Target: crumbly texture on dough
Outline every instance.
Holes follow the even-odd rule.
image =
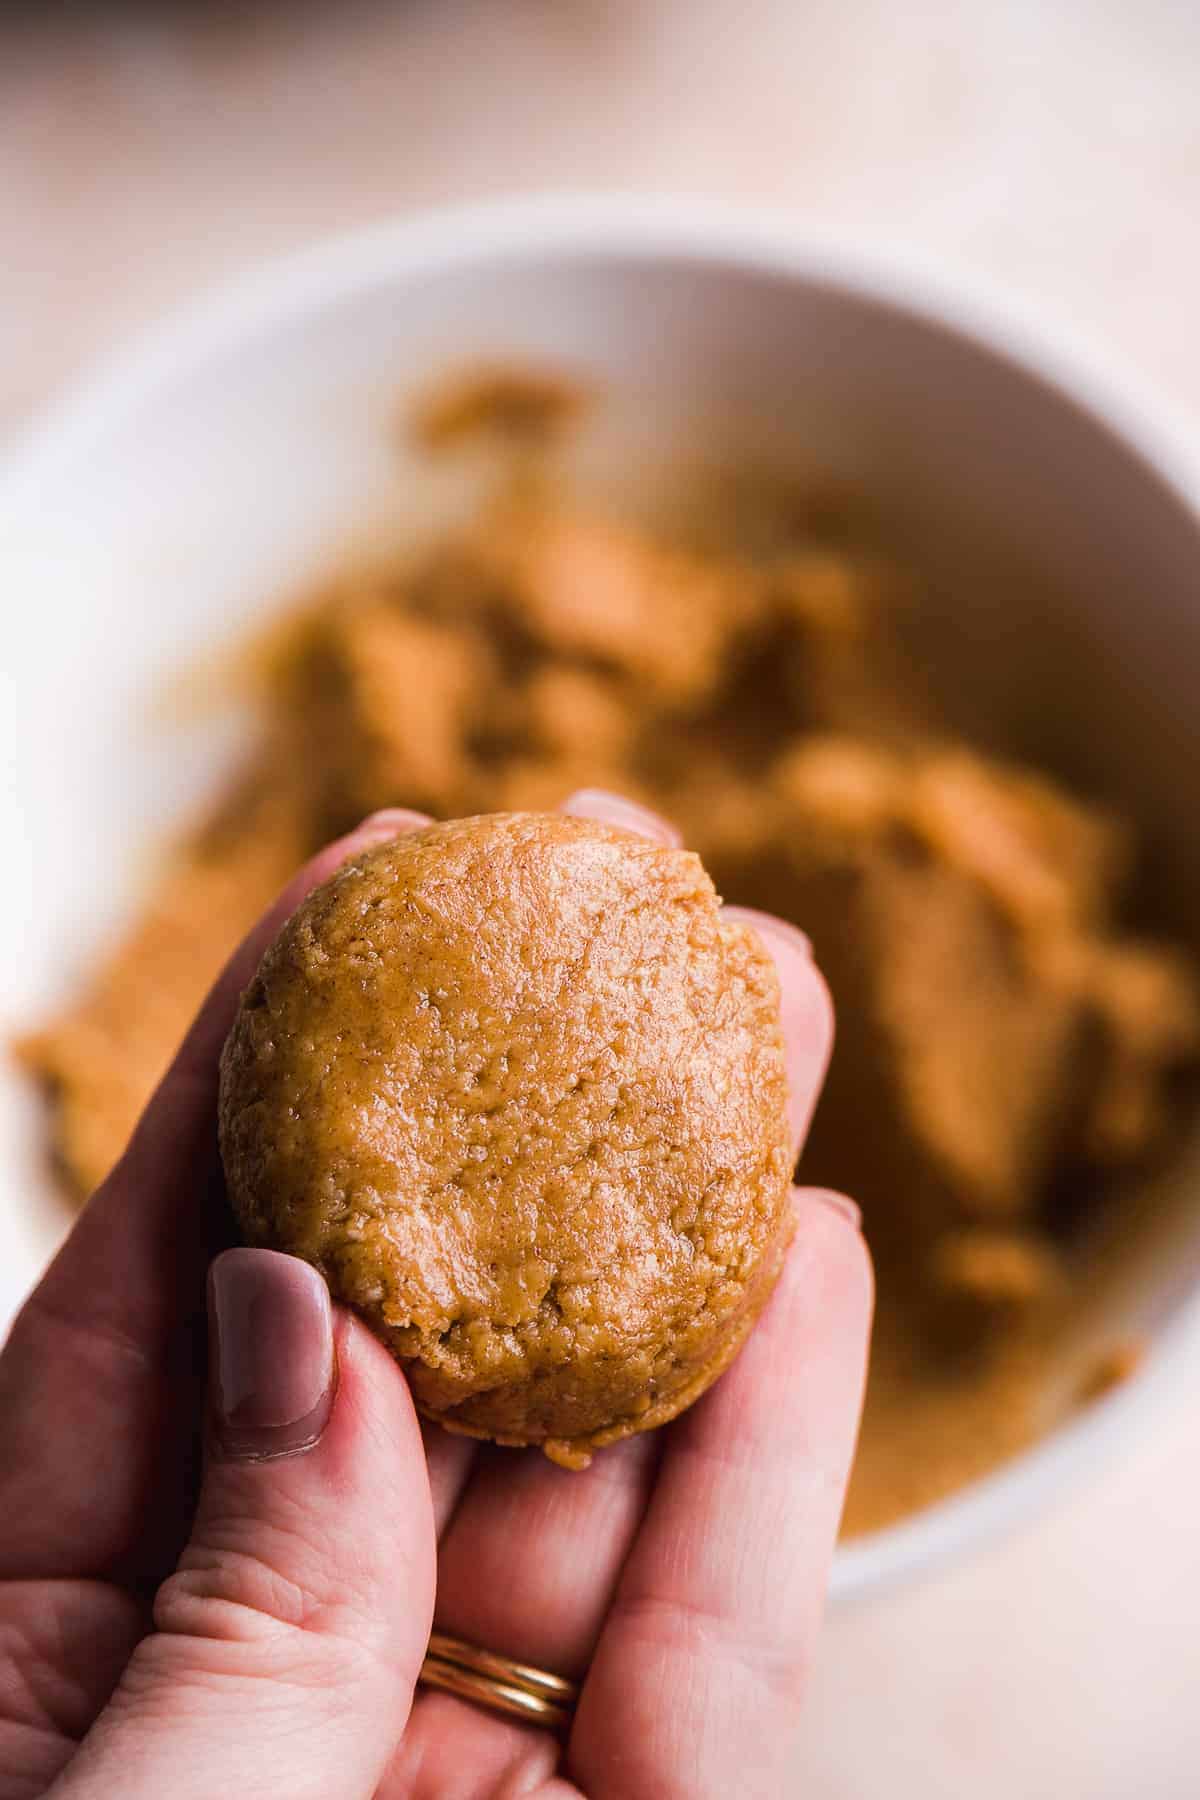
[[[307,900],[268,953],[244,999],[222,1061],[220,1140],[232,1204],[249,1239],[305,1256],[405,1366],[419,1409],[450,1428],[509,1444],[535,1444],[569,1467],[583,1464],[594,1447],[665,1422],[694,1400],[729,1362],[771,1290],[792,1230],[785,1071],[774,965],[750,929],[725,919],[699,858],[595,823],[554,815],[510,813],[443,823],[367,852]]]
[[[863,499],[823,482],[794,483],[747,471],[695,488],[689,517],[666,530],[566,501],[532,457],[572,420],[555,375],[530,386],[529,371],[476,370],[435,394],[418,425],[445,446],[512,445],[478,511],[421,550],[330,581],[261,658],[264,737],[247,775],[186,838],[132,930],[21,1053],[50,1095],[53,1149],[71,1189],[82,1196],[106,1174],[223,956],[301,859],[379,805],[417,806],[439,817],[555,807],[576,787],[613,787],[674,817],[726,897],[792,918],[812,937],[839,1014],[832,1068],[799,1174],[854,1192],[877,1267],[876,1329],[864,1425],[845,1520],[849,1532],[876,1527],[981,1475],[1060,1417],[1046,1395],[1065,1391],[1063,1312],[1089,1283],[1088,1240],[1146,1204],[1121,1184],[1168,1150],[1193,1092],[1200,1023],[1194,965],[1181,951],[1131,934],[1131,830],[1041,771],[999,762],[948,730],[906,645],[921,589],[879,546]]]

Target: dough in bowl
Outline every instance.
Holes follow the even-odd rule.
[[[775,967],[752,931],[725,918],[699,858],[588,820],[521,812],[440,823],[366,852],[310,896],[281,932],[245,995],[222,1060],[221,1144],[231,1202],[249,1240],[305,1256],[403,1364],[420,1411],[451,1429],[508,1444],[537,1446],[566,1466],[585,1466],[593,1448],[667,1421],[698,1397],[732,1359],[770,1292],[792,1231],[786,1083]]]

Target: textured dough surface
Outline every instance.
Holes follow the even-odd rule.
[[[770,1291],[791,1231],[786,1086],[774,965],[750,930],[725,920],[700,859],[598,824],[554,815],[508,813],[439,824],[366,853],[308,899],[272,946],[245,997],[222,1062],[221,1141],[231,1199],[248,1238],[304,1255],[405,1365],[420,1410],[452,1428],[582,1463],[593,1446],[666,1421],[697,1396],[730,1360]]]

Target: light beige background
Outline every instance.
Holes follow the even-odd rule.
[[[781,207],[806,224],[915,248],[999,281],[1103,341],[1189,415],[1200,440],[1200,9],[1186,0],[741,0],[393,0],[393,4],[144,4],[48,27],[10,7],[0,15],[0,441],[98,352],[222,274],[331,230],[435,201],[553,185],[684,189]],[[1179,1394],[1125,1459],[986,1555],[835,1617],[815,1680],[793,1791],[809,1800],[1049,1800],[1175,1800],[1200,1792],[1200,1662],[1193,1623],[1200,1601],[1200,1423],[1191,1395]]]

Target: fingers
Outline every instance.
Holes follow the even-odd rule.
[[[755,931],[774,960],[780,987],[780,1008],[788,1075],[789,1109],[793,1154],[799,1156],[823,1084],[834,1040],[834,1012],[828,989],[813,960],[809,941],[797,928],[774,916],[745,907],[729,906],[723,909],[725,918],[745,924]]]
[[[645,1514],[661,1439],[654,1433],[602,1451],[583,1474],[565,1474],[538,1457],[488,1450],[480,1452],[441,1545],[436,1623],[451,1634],[570,1676],[586,1669],[595,1651],[628,1555]],[[486,1719],[447,1695],[423,1695],[389,1774],[387,1794],[440,1794],[449,1778],[447,1761],[469,1732],[476,1793],[493,1792],[517,1763],[532,1783],[537,1746],[525,1730]],[[728,917],[756,929],[774,957],[780,978],[781,1008],[790,1079],[792,1128],[797,1150],[816,1101],[833,1037],[829,998],[802,935],[780,920],[731,908]],[[588,791],[568,799],[564,809],[676,845],[679,837],[665,822],[615,796]],[[618,1777],[609,1791],[627,1794]],[[649,1783],[646,1793],[669,1791]]]
[[[640,1520],[649,1489],[656,1443],[642,1436],[603,1452],[583,1474],[566,1474],[538,1458],[490,1450],[480,1453],[442,1543],[437,1623],[451,1633],[568,1675],[583,1669],[589,1659],[622,1562]],[[761,914],[728,908],[728,917],[759,929],[779,968],[796,1148],[819,1093],[832,1037],[832,1017],[827,992],[812,962],[807,940],[789,925]],[[666,823],[619,797],[591,789],[571,796],[564,808],[577,816],[596,818],[675,844],[679,838]]]
[[[601,789],[582,789],[576,791],[563,802],[561,810],[570,816],[589,819],[640,835],[670,848],[682,847],[682,837],[675,827],[659,815],[633,801]]]
[[[563,1675],[578,1676],[587,1666],[612,1600],[624,1560],[642,1520],[658,1451],[655,1436],[646,1433],[598,1453],[587,1471],[573,1473],[554,1466],[538,1453],[480,1448],[470,1481],[440,1545],[436,1617],[438,1628],[478,1645]],[[488,1717],[448,1694],[423,1692],[394,1760],[385,1792],[413,1800],[459,1790],[465,1795],[517,1791],[514,1766],[531,1785],[555,1766],[556,1746],[542,1734]],[[463,1766],[473,1770],[473,1785],[459,1789]]]
[[[407,1389],[383,1348],[348,1314],[333,1315],[324,1282],[307,1264],[271,1251],[235,1249],[216,1260],[211,1277],[210,1455],[190,1543],[155,1600],[153,1633],[139,1644],[121,1681],[60,1783],[62,1794],[120,1793],[130,1800],[170,1793],[177,1800],[226,1792],[365,1800],[375,1792],[408,1713],[430,1626],[434,1578],[433,1518],[419,1430]]]
[[[436,1624],[453,1635],[560,1673],[576,1676],[588,1667],[649,1499],[661,1438],[647,1434],[605,1449],[584,1473],[568,1474],[534,1455],[481,1450],[441,1543]],[[445,1694],[424,1694],[393,1762],[385,1792],[410,1799],[444,1792],[463,1744],[469,1744],[474,1793],[493,1792],[518,1769],[529,1784],[553,1765],[553,1756],[538,1758],[543,1745],[525,1729],[486,1718]],[[780,970],[797,1143],[813,1107],[828,1055],[832,1026],[828,998],[802,937],[785,924],[755,914],[740,917],[762,931]],[[681,839],[665,821],[620,797],[592,790],[570,796],[563,811],[628,829],[673,848]],[[431,1451],[441,1434],[431,1432]]]
[[[440,1539],[452,1516],[466,1485],[480,1447],[477,1440],[447,1431],[427,1419],[422,1419],[421,1426],[432,1495],[437,1534]]]
[[[161,1493],[165,1471],[178,1472],[180,1513],[189,1481],[188,1450],[203,1371],[203,1272],[225,1226],[215,1135],[217,1061],[241,992],[278,929],[306,894],[351,855],[425,821],[423,814],[379,814],[308,863],[230,959],[152,1100],[124,1158],[91,1201],[16,1321],[0,1362],[0,1517],[0,1576],[108,1574],[130,1561],[161,1574],[157,1542],[178,1528]],[[144,1503],[153,1483],[161,1498],[149,1516]]]
[[[600,1800],[685,1793],[697,1800],[736,1793],[752,1800],[785,1792],[788,1749],[819,1621],[860,1411],[872,1298],[871,1273],[863,1241],[848,1213],[811,1193],[800,1193],[797,1236],[771,1302],[731,1370],[668,1432],[663,1464],[643,1529],[628,1560],[583,1693],[571,1743],[570,1770],[584,1791]]]
[[[623,1560],[640,1524],[651,1485],[658,1446],[653,1437],[643,1433],[598,1453],[587,1470],[569,1473],[539,1455],[490,1450],[481,1455],[472,1480],[441,1546],[437,1622],[447,1632],[565,1675],[576,1676],[587,1666],[613,1593]]]

